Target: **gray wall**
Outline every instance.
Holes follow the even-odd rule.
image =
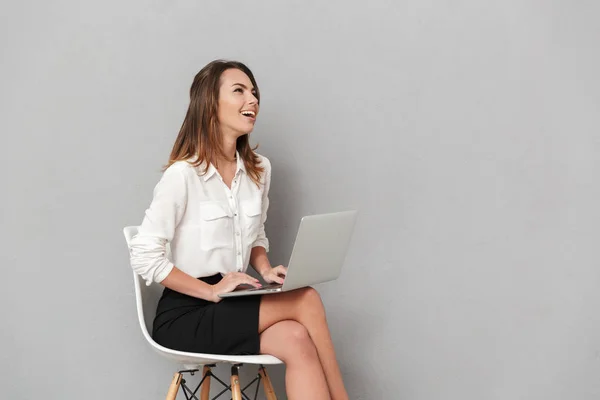
[[[1,22],[0,111],[2,194],[0,198],[3,278],[0,382],[4,398],[90,399],[163,398],[175,366],[154,354],[142,340],[134,312],[131,275],[121,227],[140,222],[184,115],[193,75],[210,60],[223,57],[243,60],[254,70],[263,94],[262,113],[252,138],[274,166],[268,232],[272,242],[272,262],[286,262],[301,215],[356,207],[362,211],[342,278],[320,287],[351,399],[503,399],[586,400],[600,397],[599,229],[600,63],[598,2],[510,0],[502,2],[421,0],[353,2],[279,1],[241,2],[157,1],[49,1],[3,2]],[[272,370],[281,390],[283,367]]]

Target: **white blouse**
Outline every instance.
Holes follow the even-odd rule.
[[[148,286],[153,282],[160,282],[168,276],[174,266],[194,277],[203,277],[235,271],[246,271],[249,263],[251,248],[262,245],[268,252],[269,244],[264,228],[269,203],[268,196],[271,174],[271,165],[267,157],[259,156],[264,169],[259,188],[248,175],[243,162],[237,153],[237,170],[229,189],[212,163],[203,176],[204,164],[196,168],[185,161],[178,161],[167,169],[154,189],[153,199],[146,213],[137,235],[132,238],[130,245],[130,258],[132,269],[145,279]],[[168,253],[167,243],[171,249]]]

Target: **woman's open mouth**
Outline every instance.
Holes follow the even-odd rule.
[[[247,111],[242,111],[241,114],[247,118],[253,121],[257,120],[256,119],[256,114],[255,112],[250,110],[245,110]]]

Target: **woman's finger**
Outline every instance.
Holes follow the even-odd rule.
[[[262,285],[258,280],[250,277],[251,281],[250,282],[251,285],[255,287],[261,287]]]
[[[254,278],[249,275],[245,274],[244,274],[240,276],[239,284],[248,284],[255,287],[259,287],[261,286],[258,280]]]
[[[274,268],[268,276],[267,276],[269,283],[274,283],[283,284],[283,278],[279,276],[278,271]]]
[[[247,274],[243,274],[244,279],[248,280],[252,282],[259,282],[259,280]]]

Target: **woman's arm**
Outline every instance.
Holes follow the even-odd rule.
[[[283,281],[287,273],[287,268],[282,265],[279,265],[273,268],[270,263],[267,256],[266,249],[260,246],[252,248],[250,259],[251,264],[253,267],[267,283],[274,283],[283,284]]]
[[[212,301],[214,299],[212,286],[187,274],[174,266],[166,255],[166,245],[173,239],[176,228],[182,220],[187,203],[187,186],[184,173],[179,166],[174,165],[167,169],[154,190],[152,203],[146,211],[145,217],[136,236],[131,240],[130,251],[131,264],[135,272],[140,274],[149,284],[154,281],[178,292]]]
[[[159,283],[172,290],[194,297],[204,299],[210,301],[215,301],[213,290],[213,286],[201,280],[195,278],[182,271],[174,266],[168,276]]]
[[[271,179],[271,165],[269,160],[265,157],[263,157],[265,178],[264,176],[264,187],[262,195],[262,207],[260,225],[258,234],[252,245],[250,260],[250,264],[263,278],[269,282],[265,277],[272,270],[272,266],[267,256],[267,254],[269,247],[269,242],[265,232],[265,224],[267,217],[267,213],[269,206],[269,197],[268,197]]]
[[[194,297],[203,299],[214,302],[220,302],[219,294],[230,292],[234,290],[240,285],[245,284],[255,287],[260,287],[258,280],[242,272],[233,272],[226,274],[220,282],[214,285],[209,284],[193,277],[180,270],[174,266],[168,276],[159,283],[175,291]]]
[[[152,201],[146,212],[137,234],[131,239],[129,247],[131,265],[134,271],[145,279],[148,286],[153,282],[161,282],[169,275],[174,266],[171,261],[167,258],[166,245],[173,239],[176,229],[184,215],[187,203],[187,188],[186,179],[180,166],[172,165],[164,173],[159,182],[155,187]]]
[[[261,246],[257,246],[252,248],[250,258],[250,264],[255,270],[258,273],[263,277],[272,267],[268,258],[267,253],[265,248]]]

